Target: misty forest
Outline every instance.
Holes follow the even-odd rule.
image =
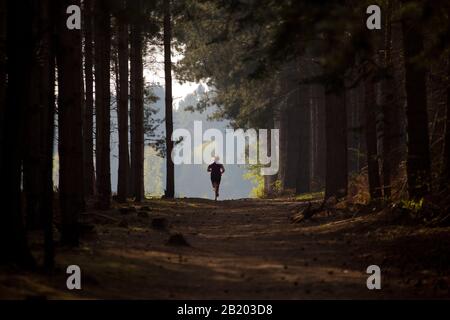
[[[0,287],[0,299],[136,299],[194,299],[448,298],[450,291],[450,2],[442,0],[285,0],[0,0]],[[224,164],[219,199],[215,201],[207,164],[175,164],[170,154],[186,140],[172,140],[172,133],[178,128],[194,133],[194,121],[201,121],[203,129],[278,129],[278,171],[272,175],[261,175],[261,164]],[[369,266],[380,267],[382,288],[368,288]],[[81,271],[81,288],[68,286],[69,266],[78,266]],[[380,9],[377,28],[369,28],[367,8],[376,3]],[[213,140],[193,145],[192,154],[201,153]],[[271,147],[272,135],[264,141]]]

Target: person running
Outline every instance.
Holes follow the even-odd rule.
[[[217,155],[213,159],[213,163],[209,165],[207,171],[212,173],[211,174],[211,180],[214,192],[215,192],[215,199],[216,201],[219,196],[219,190],[221,179],[222,174],[225,172],[224,166],[222,164],[218,163],[220,159]]]

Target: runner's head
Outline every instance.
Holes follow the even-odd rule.
[[[213,162],[218,163],[220,161],[220,157],[218,156],[214,156],[212,159]]]

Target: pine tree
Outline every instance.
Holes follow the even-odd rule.
[[[108,0],[95,0],[94,11],[94,37],[95,53],[94,57],[95,67],[95,99],[96,121],[96,182],[98,202],[97,205],[99,209],[105,210],[109,208],[111,199],[110,162],[110,65],[111,47],[110,14]]]
[[[364,102],[365,126],[365,131],[366,149],[368,169],[369,191],[372,201],[382,197],[381,189],[377,149],[376,123],[375,114],[375,89],[372,75],[370,73],[364,81],[364,89],[365,97]]]
[[[93,81],[93,31],[93,0],[84,0],[83,5],[84,23],[83,27],[84,33],[84,69],[85,91],[85,95],[83,115],[84,164],[84,192],[86,197],[93,197],[95,190],[95,183],[93,135],[94,110],[93,89],[94,84]]]
[[[340,198],[346,196],[348,188],[347,139],[347,130],[345,97],[343,84],[339,83],[337,87],[327,88],[326,93],[326,105],[325,109],[326,115],[326,181],[325,198],[334,197]]]
[[[410,198],[415,199],[419,199],[430,193],[430,175],[431,171],[430,166],[429,137],[428,130],[427,100],[426,81],[426,69],[424,65],[417,61],[417,57],[424,51],[423,36],[423,30],[421,29],[420,20],[407,14],[402,17],[403,35],[403,41],[405,56],[405,76],[406,98],[407,140],[407,169],[408,191]]]
[[[144,134],[143,121],[144,117],[143,100],[144,89],[143,68],[143,43],[142,20],[141,11],[143,7],[141,0],[134,2],[134,7],[136,16],[131,26],[131,55],[130,64],[131,68],[130,72],[131,90],[130,118],[131,122],[131,157],[132,193],[136,201],[142,201],[144,198],[143,168],[144,162]]]
[[[172,32],[171,19],[171,5],[170,0],[164,0],[163,7],[164,5],[164,61],[165,83],[165,112],[166,134],[166,189],[165,196],[169,198],[173,198],[175,193],[174,184],[174,164],[171,157],[173,147],[172,134],[173,130],[172,107],[173,103],[172,92],[172,76],[171,47]]]
[[[16,263],[23,266],[32,267],[36,264],[29,250],[21,215],[22,208],[21,199],[21,164],[25,142],[24,137],[24,118],[30,105],[29,94],[31,87],[31,83],[29,75],[32,64],[32,19],[33,15],[32,6],[32,1],[28,0],[19,2],[10,0],[6,2],[7,18],[6,49],[7,62],[6,69],[8,79],[6,91],[6,103],[2,109],[4,119],[8,119],[1,127],[2,142],[0,146],[0,174],[3,188],[0,193],[0,200],[2,204],[2,222],[0,226],[0,244],[1,248],[0,263]]]
[[[57,11],[57,35],[56,54],[58,73],[58,148],[60,166],[59,183],[59,191],[61,220],[61,243],[75,247],[79,243],[79,219],[80,213],[84,207],[83,178],[83,151],[82,118],[83,87],[82,82],[82,52],[81,31],[76,29],[71,30],[66,27],[67,16],[66,11],[67,7],[74,4],[80,6],[80,1],[63,0],[58,2]]]
[[[117,17],[118,51],[119,77],[118,94],[118,105],[117,110],[118,116],[119,138],[119,157],[118,180],[117,193],[119,202],[125,202],[128,194],[128,185],[129,165],[130,167],[129,158],[128,133],[128,83],[129,85],[128,76],[128,25],[125,14],[126,6],[126,1],[121,1],[121,6],[118,18]]]

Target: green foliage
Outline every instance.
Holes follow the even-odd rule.
[[[197,106],[197,110],[203,110],[212,104],[220,107],[213,117],[217,119],[222,118],[231,120],[234,127],[261,127],[272,128],[274,117],[283,106],[290,90],[289,86],[296,86],[296,82],[320,82],[330,90],[341,90],[348,70],[354,64],[356,52],[363,57],[365,52],[369,52],[370,42],[364,22],[365,10],[370,1],[352,1],[346,5],[337,0],[321,1],[277,1],[267,0],[225,1],[215,0],[201,1],[187,0],[183,2],[185,14],[180,16],[174,28],[177,40],[184,44],[184,57],[174,68],[178,78],[191,81],[205,80],[211,90]],[[302,66],[297,66],[302,59],[309,59],[308,64],[323,70],[320,74],[312,74]],[[383,6],[386,1],[380,1]]]
[[[273,189],[274,194],[278,194],[282,192],[282,181],[278,179],[273,183],[272,187],[272,191]]]
[[[423,210],[424,200],[422,197],[420,200],[401,200],[400,205],[400,207],[408,210],[414,214],[416,214]]]
[[[250,194],[251,197],[260,198],[265,198],[269,196],[275,196],[282,194],[282,182],[278,179],[273,182],[271,186],[271,194],[268,196],[267,191],[265,188],[265,184],[264,177],[260,173],[261,165],[247,165],[247,172],[243,176],[244,179],[251,181],[254,186]],[[315,193],[310,195],[315,196]]]
[[[258,51],[268,33],[264,25],[242,26],[241,20],[249,17],[249,8],[256,9],[255,2],[251,0],[248,5],[238,2],[239,13],[236,9],[218,1],[207,1],[199,3],[198,1],[186,1],[186,15],[174,29],[178,39],[185,43],[185,49],[184,58],[176,65],[175,70],[179,78],[192,81],[205,80],[208,86],[213,89],[197,105],[197,109],[203,110],[211,105],[215,105],[219,107],[213,117],[217,119],[221,118],[233,120],[232,125],[243,128],[251,126],[265,126],[267,119],[273,118],[271,110],[275,96],[273,94],[275,74],[263,79],[252,79],[251,75],[255,73],[258,68],[259,60]],[[257,10],[261,12],[261,7]]]
[[[264,178],[260,173],[260,166],[256,165],[249,165],[247,169],[248,170],[243,176],[244,179],[251,181],[254,186],[251,192],[250,196],[252,197],[259,198],[265,198]]]

